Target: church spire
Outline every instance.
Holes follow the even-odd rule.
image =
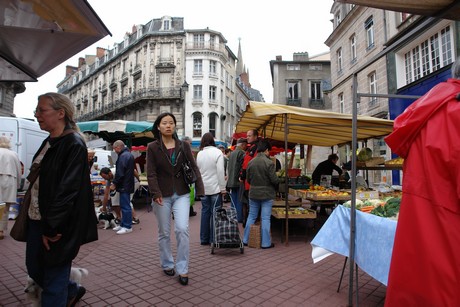
[[[238,78],[243,72],[244,74],[244,68],[242,55],[241,46],[241,38],[238,38],[239,42],[238,51],[238,56],[237,54],[238,61],[236,69],[236,74]]]

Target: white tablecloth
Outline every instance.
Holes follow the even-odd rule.
[[[355,263],[365,272],[383,284],[387,286],[389,269],[391,258],[395,233],[397,222],[389,219],[380,217],[367,213],[356,211]],[[333,253],[340,254],[349,257],[350,228],[350,209],[340,205],[335,209],[312,241],[312,257],[314,263],[320,261]]]

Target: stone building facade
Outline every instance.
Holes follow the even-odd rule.
[[[0,116],[15,117],[14,110],[14,99],[16,95],[25,92],[25,86],[23,82],[0,82]]]
[[[330,98],[322,92],[330,89],[331,66],[329,53],[321,54],[310,58],[307,52],[293,53],[293,60],[283,60],[281,56],[277,56],[275,60],[270,61],[270,68],[272,77],[273,91],[273,103],[278,104],[289,105],[315,109],[324,110],[331,110],[332,107]]]
[[[344,113],[352,113],[354,89],[352,77],[356,76],[357,82],[356,92],[372,96],[359,98],[357,107],[358,115],[366,115],[380,118],[393,119],[402,112],[415,99],[395,98],[391,95],[423,95],[434,85],[448,77],[450,67],[458,53],[457,37],[459,32],[457,22],[377,9],[334,1],[330,11],[333,15],[333,30],[325,43],[330,47],[331,57],[331,89],[332,111]],[[392,154],[381,137],[358,145],[372,148],[374,156],[380,156],[391,160]],[[398,184],[400,175],[397,171],[370,171],[369,182],[392,182]],[[348,160],[350,153],[350,146],[343,146],[338,149],[340,157]]]
[[[221,33],[208,29],[188,30],[184,29],[184,18],[164,16],[143,25],[134,26],[131,33],[126,33],[123,42],[115,43],[112,49],[97,48],[97,55],[80,58],[78,67],[67,67],[66,77],[58,86],[58,91],[69,96],[76,106],[78,121],[121,119],[137,121],[154,121],[161,112],[171,112],[177,117],[177,135],[193,137],[194,143],[200,140],[202,135],[207,132],[213,133],[217,140],[229,141],[235,124],[240,116],[235,103],[237,88],[236,64],[237,58],[227,45],[227,41]],[[244,108],[249,100],[247,95],[240,95],[238,99],[245,99]]]

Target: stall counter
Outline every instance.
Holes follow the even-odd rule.
[[[387,285],[395,232],[397,223],[395,220],[380,217],[367,213],[356,211],[356,223],[355,262],[365,272],[383,284]],[[312,257],[314,263],[320,261],[334,253],[349,257],[350,225],[350,209],[339,205],[332,213],[315,237],[311,242],[312,248]]]

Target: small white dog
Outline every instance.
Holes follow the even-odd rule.
[[[40,286],[28,275],[26,286],[24,290],[27,296],[27,300],[33,307],[37,307],[41,306],[41,294],[42,290]],[[71,267],[70,280],[73,281],[79,285],[81,284],[82,279],[88,275],[88,270],[84,268],[77,268]]]

